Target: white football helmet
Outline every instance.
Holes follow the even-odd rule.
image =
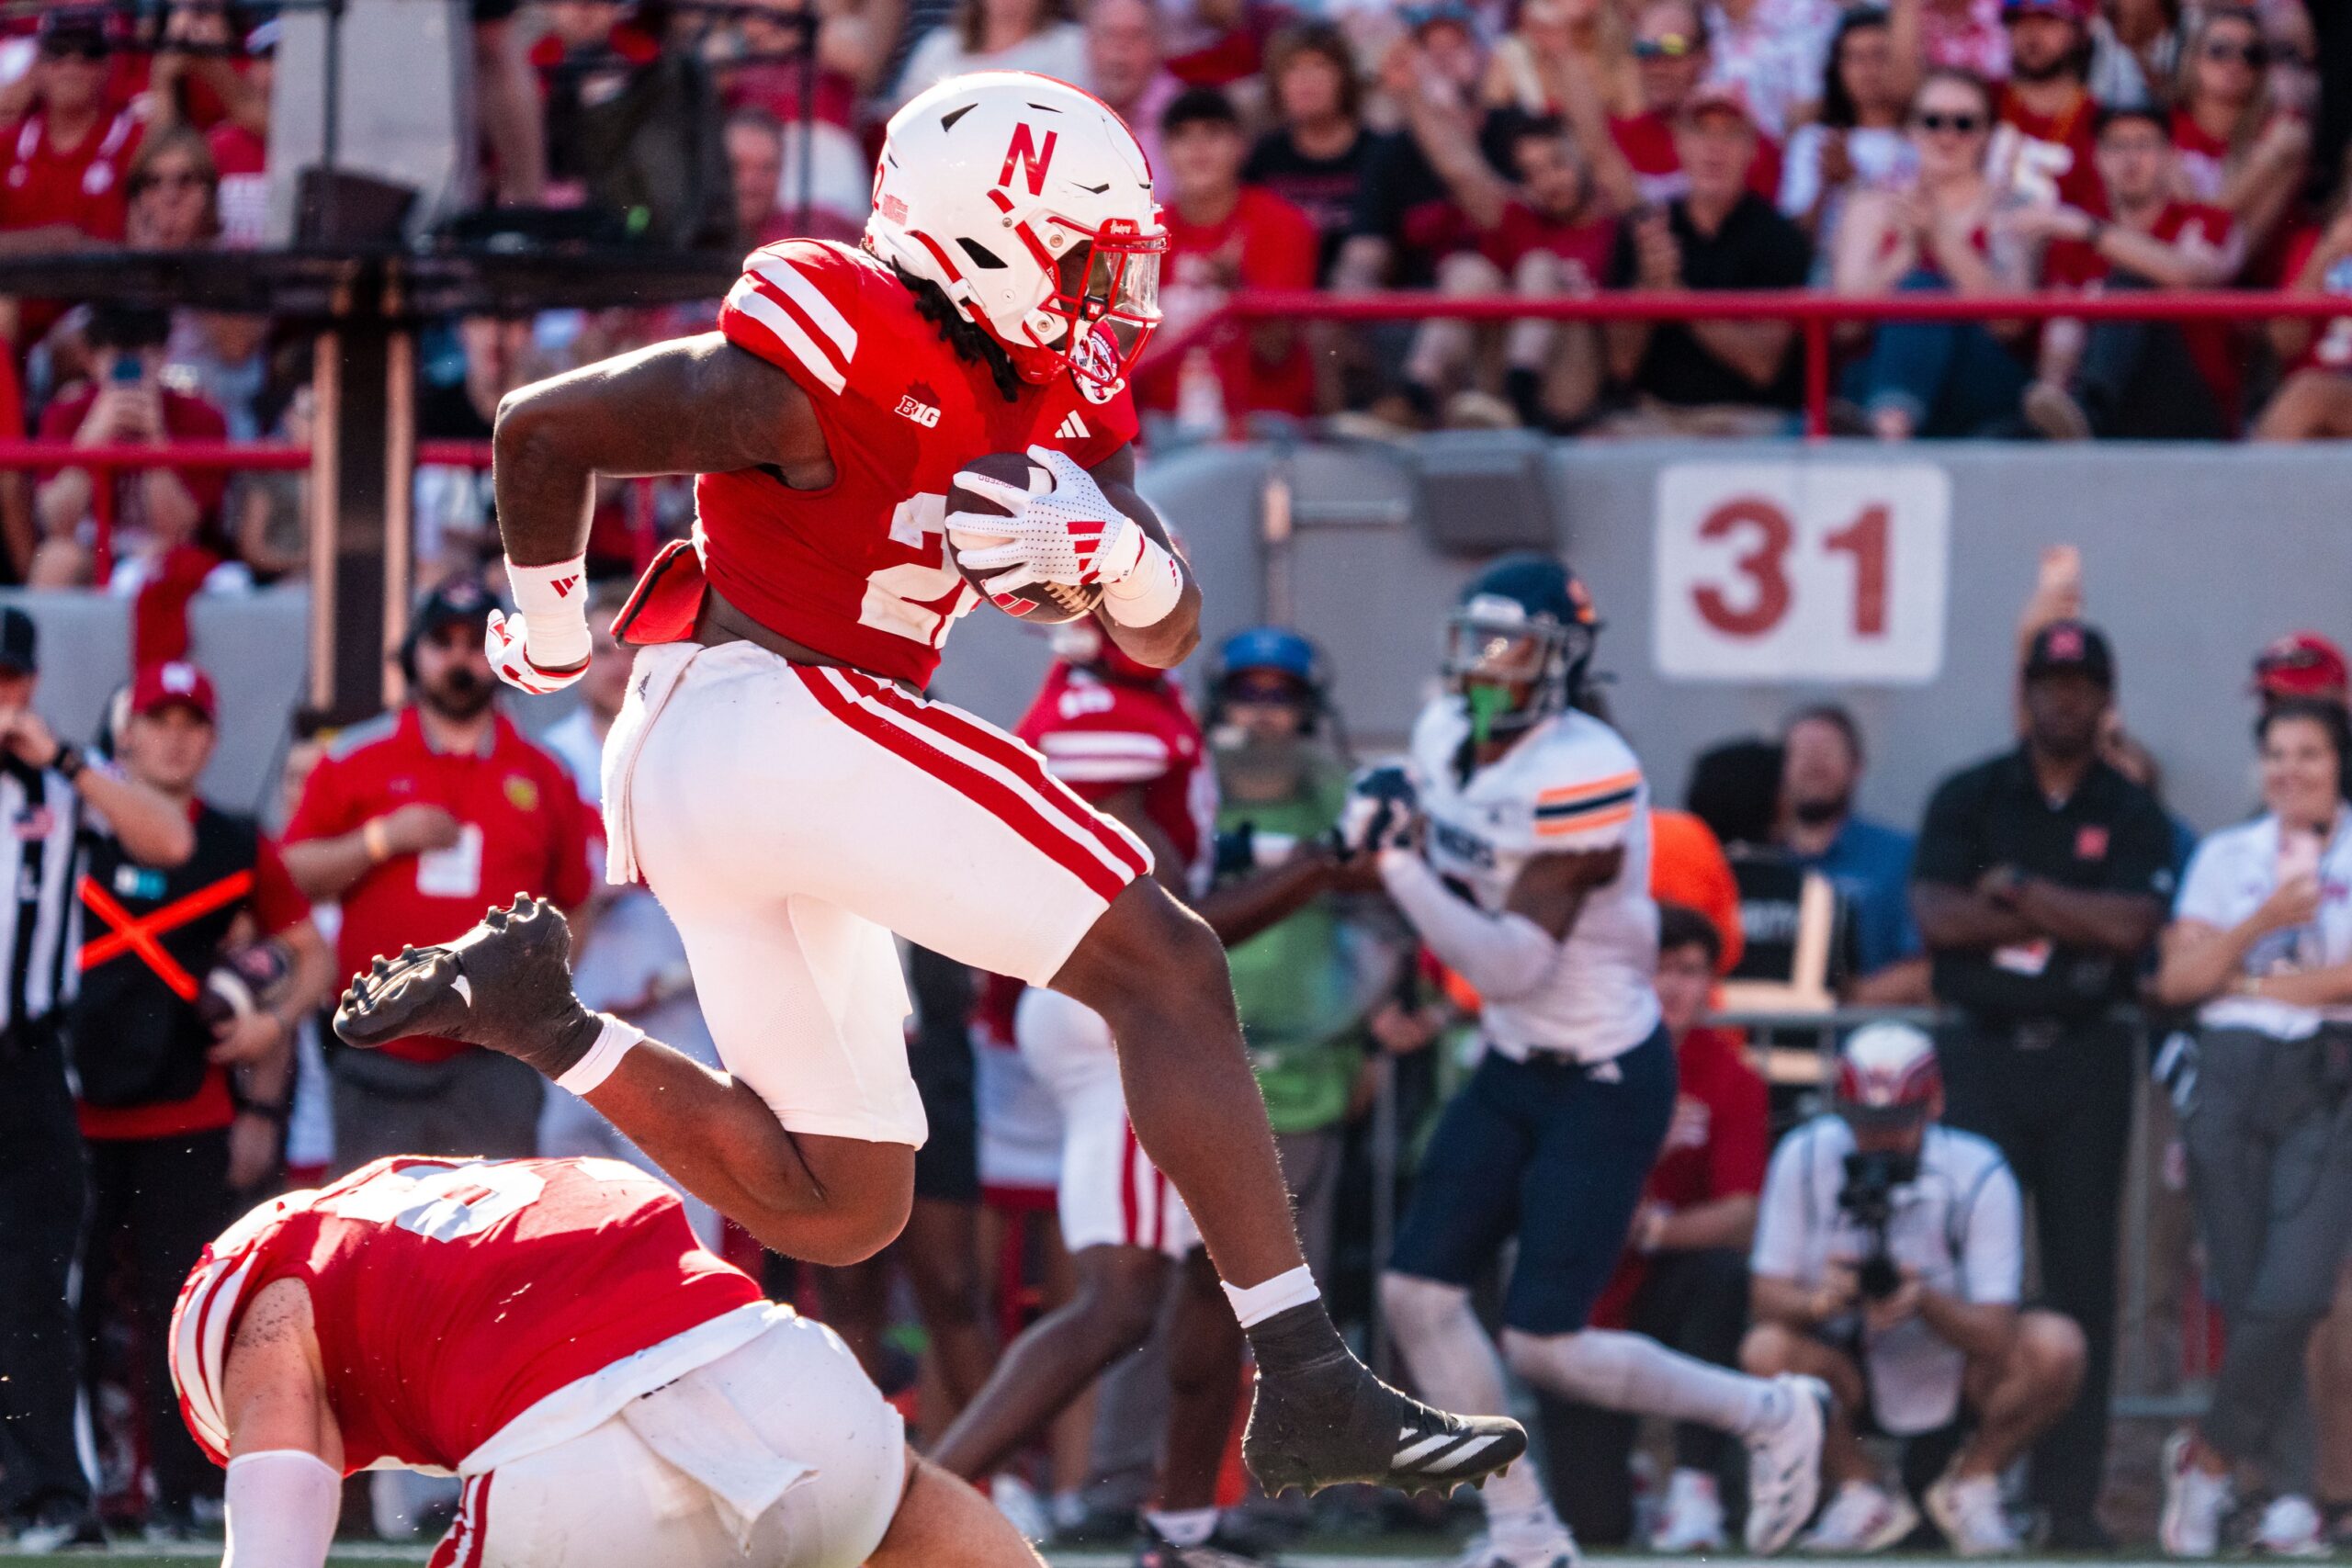
[[[1052,78],[1023,73],[985,71],[952,78],[919,95],[890,118],[877,167],[865,244],[876,255],[931,283],[1005,346],[1024,378],[1042,383],[1065,367],[1090,399],[1104,401],[1119,389],[1159,318],[1157,278],[1169,237],[1159,218],[1148,160],[1117,114],[1090,94]]]

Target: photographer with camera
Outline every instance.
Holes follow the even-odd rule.
[[[1928,1512],[1959,1555],[1996,1555],[2019,1550],[1999,1496],[1999,1474],[2071,1405],[2084,1371],[2085,1342],[2077,1325],[2058,1312],[2020,1309],[2023,1207],[2018,1186],[1997,1148],[1984,1138],[1939,1124],[1944,1093],[1932,1042],[1919,1028],[1885,1021],[1857,1030],[1840,1052],[1837,1109],[1793,1131],[1777,1149],[1766,1177],[1750,1269],[1754,1326],[1742,1346],[1741,1364],[1755,1375],[1803,1372],[1827,1381],[1839,1399],[1824,1449],[1825,1482],[1835,1495],[1805,1544],[1819,1551],[1870,1552],[1894,1547],[1916,1529],[1918,1515],[1904,1491],[1885,1488],[1857,1438],[1861,1427],[1905,1440],[1905,1486],[1915,1488],[1940,1451],[1953,1456],[1924,1494]]]

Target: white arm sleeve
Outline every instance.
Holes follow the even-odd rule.
[[[224,1490],[227,1538],[222,1568],[322,1568],[327,1559],[338,1517],[342,1482],[337,1471],[316,1456],[300,1450],[271,1450],[233,1457],[228,1465]]]
[[[1804,1277],[1807,1233],[1810,1227],[1806,1165],[1812,1139],[1802,1133],[1784,1139],[1770,1159],[1760,1198],[1749,1263],[1750,1274],[1810,1285],[1817,1281]]]
[[[1380,874],[1392,899],[1430,950],[1487,999],[1505,1003],[1529,996],[1549,976],[1560,957],[1563,944],[1525,916],[1509,912],[1490,916],[1452,894],[1416,852],[1392,849],[1380,854]]]

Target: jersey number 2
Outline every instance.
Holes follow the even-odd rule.
[[[921,552],[920,558],[880,568],[868,575],[859,617],[860,624],[935,648],[941,646],[953,622],[977,604],[977,594],[969,591],[959,570],[948,559],[944,526],[944,494],[923,494],[902,501],[893,513],[889,531],[892,541]]]

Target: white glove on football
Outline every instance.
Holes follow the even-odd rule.
[[[1414,825],[1419,818],[1418,792],[1408,766],[1400,761],[1363,767],[1351,779],[1347,795],[1331,834],[1336,848],[1343,859],[1411,846]]]
[[[493,671],[502,681],[531,694],[553,694],[581,678],[587,671],[587,660],[565,669],[547,670],[533,662],[528,653],[526,625],[519,615],[510,620],[502,610],[493,609],[489,613],[483,649]]]
[[[1032,464],[1032,487],[1028,491],[970,470],[956,473],[952,483],[998,502],[1011,516],[966,512],[947,514],[945,525],[962,564],[982,577],[990,594],[1004,594],[1038,582],[1109,587],[1124,581],[1144,558],[1152,541],[1143,528],[1112,504],[1091,476],[1064,453],[1034,446],[1026,453]],[[1002,542],[966,549],[966,541],[976,538]]]

